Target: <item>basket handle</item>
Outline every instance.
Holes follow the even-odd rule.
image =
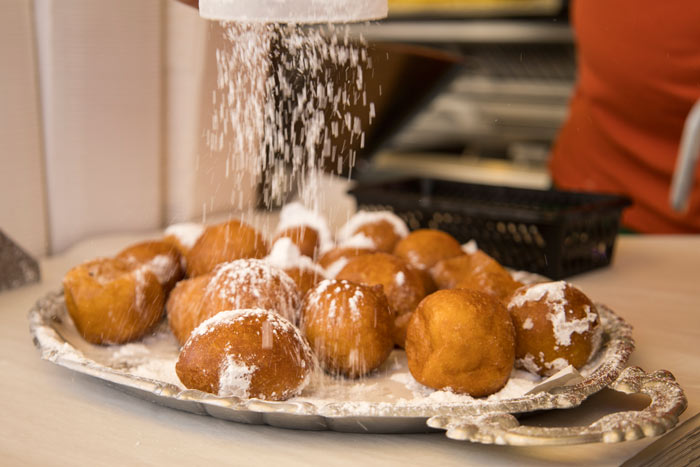
[[[660,435],[677,424],[678,418],[687,406],[687,400],[683,391],[671,373],[665,370],[660,370],[653,373],[645,373],[640,367],[627,367],[609,387],[617,391],[628,394],[642,393],[651,397],[651,404],[642,410],[618,412],[604,416],[587,426],[559,427],[542,427],[522,426],[512,414],[495,414],[470,417],[437,416],[429,418],[427,423],[429,427],[445,430],[448,438],[489,444],[526,445],[567,445],[600,442],[611,443]]]

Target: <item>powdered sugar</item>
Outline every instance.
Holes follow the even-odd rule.
[[[385,221],[391,225],[395,234],[402,238],[409,234],[409,230],[405,222],[399,217],[391,211],[357,211],[338,232],[338,237],[341,243],[355,235],[358,229],[365,225]]]
[[[593,325],[597,319],[597,314],[593,313],[587,304],[584,308],[586,316],[582,319],[575,319],[567,315],[564,306],[556,307],[551,313],[547,315],[547,319],[551,321],[557,345],[567,346],[571,345],[571,337],[573,333],[583,334],[591,330]]]
[[[227,354],[221,365],[219,372],[219,384],[218,395],[223,396],[231,396],[245,398],[249,397],[249,390],[253,375],[258,368],[254,365],[246,365],[238,355]]]
[[[167,227],[164,232],[165,236],[174,236],[182,246],[186,248],[191,249],[202,234],[204,230],[204,225],[197,223],[177,223],[179,224],[174,224]]]
[[[145,265],[132,270],[135,285],[134,292],[134,306],[136,310],[143,310],[145,298],[146,277],[146,273],[150,272],[150,268]]]
[[[562,357],[560,357],[548,362],[544,362],[544,367],[551,371],[547,373],[552,373],[560,371],[569,366],[570,364],[568,360]]]
[[[557,304],[565,304],[565,296],[564,294],[567,283],[564,281],[559,281],[557,282],[548,282],[534,285],[520,291],[513,296],[508,304],[508,308],[521,307],[526,303],[532,301],[539,301],[546,296],[548,303]]]
[[[472,255],[470,254],[475,254],[478,250],[477,242],[474,239],[470,240],[461,246],[462,250],[467,254]]]
[[[230,262],[221,264],[214,270],[214,275],[206,287],[206,294],[213,294],[230,305],[232,309],[242,308],[251,295],[286,318],[295,321],[296,314],[300,299],[300,294],[294,281],[283,271],[263,260],[255,259],[240,259]]]
[[[394,277],[394,281],[396,285],[400,287],[404,285],[406,280],[406,279],[405,275],[403,271],[398,271],[395,275]]]
[[[536,363],[534,355],[528,353],[522,358],[516,360],[516,366],[524,368],[529,372],[533,374],[538,374],[541,370],[540,366]]]
[[[270,323],[273,334],[276,334],[281,331],[294,333],[300,337],[301,335],[296,327],[288,320],[271,311],[258,308],[250,308],[248,309],[238,309],[222,311],[201,323],[191,334],[189,340],[210,333],[221,325],[239,323],[252,318],[261,321],[263,319]]]
[[[347,257],[342,257],[332,263],[327,267],[325,269],[325,273],[326,277],[331,278],[336,277],[339,272],[348,264],[350,259]]]
[[[337,319],[343,319],[347,313],[352,321],[357,321],[361,318],[362,310],[366,298],[359,285],[350,282],[345,280],[340,281],[327,279],[320,283],[307,294],[306,301],[313,306],[307,307],[307,312],[311,315],[320,312],[324,313],[326,318],[331,322]],[[323,311],[319,311],[320,302],[327,301],[327,305]],[[348,298],[343,293],[352,291],[352,295]]]
[[[564,281],[547,282],[520,289],[514,294],[508,305],[508,309],[522,306],[529,302],[544,300],[550,307],[552,311],[545,316],[552,324],[554,335],[557,345],[570,346],[572,333],[582,334],[591,330],[597,319],[597,314],[593,312],[588,305],[583,306],[586,317],[578,320],[572,317],[572,310],[566,310],[569,305],[565,293],[567,287],[573,287]]]
[[[156,276],[159,283],[164,284],[168,282],[177,274],[179,266],[169,255],[157,255],[145,264]]]
[[[317,233],[319,237],[319,249],[321,253],[327,251],[333,247],[333,238],[325,218],[317,212],[307,208],[299,202],[293,202],[285,205],[280,212],[280,219],[276,229],[277,234],[289,228],[294,227],[305,226],[314,229]]]
[[[337,28],[332,25],[310,28],[278,24],[233,23],[223,23],[225,43],[217,52],[217,87],[212,96],[215,109],[210,130],[206,136],[210,148],[226,157],[226,175],[238,178],[251,175],[261,188],[261,200],[267,207],[284,202],[295,188],[306,207],[318,205],[321,173],[329,167],[337,167],[338,174],[354,166],[357,150],[363,146],[364,128],[369,112],[365,75],[372,65],[363,41],[351,40],[349,28]],[[232,193],[231,199],[240,199],[237,193]],[[327,246],[322,233],[322,249]],[[342,79],[335,78],[335,73],[342,74]]]
[[[522,327],[525,330],[529,330],[533,328],[534,326],[534,324],[531,318],[529,317],[523,322]]]
[[[344,240],[337,246],[344,248],[371,249],[375,249],[376,247],[374,240],[362,233],[357,233]]]
[[[299,248],[294,244],[290,238],[283,237],[276,240],[271,249],[269,255],[263,259],[273,266],[284,270],[294,268],[298,268],[308,270],[325,279],[326,275],[325,270],[317,264],[310,258],[301,254]]]

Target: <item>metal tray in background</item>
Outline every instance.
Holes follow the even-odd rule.
[[[444,429],[449,438],[486,443],[521,445],[547,445],[601,442],[615,442],[659,435],[674,426],[687,404],[684,393],[669,372],[662,370],[649,374],[636,367],[624,368],[634,347],[631,326],[602,304],[598,305],[604,330],[603,344],[592,366],[585,371],[583,380],[573,385],[557,387],[533,394],[503,400],[475,399],[413,405],[408,401],[373,401],[339,398],[320,403],[310,403],[302,397],[283,402],[215,396],[195,390],[186,390],[176,384],[140,375],[134,371],[133,356],[123,355],[121,359],[114,359],[115,348],[89,344],[80,337],[67,313],[62,293],[52,292],[40,299],[29,313],[30,332],[42,358],[80,373],[92,376],[133,395],[175,409],[237,422],[306,430],[331,430],[345,432],[395,433],[417,433]],[[608,415],[587,426],[555,428],[521,426],[514,415],[540,410],[559,409],[578,406],[589,396],[606,387],[626,393],[645,393],[651,398],[651,404],[642,411],[621,412]],[[178,345],[163,322],[160,340],[139,344],[148,350],[149,358],[177,359]],[[382,373],[371,377],[378,388],[383,384]],[[395,366],[402,362],[397,357]]]

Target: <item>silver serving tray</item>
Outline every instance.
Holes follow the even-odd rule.
[[[514,398],[498,399],[439,400],[429,404],[413,404],[408,400],[389,396],[388,401],[380,398],[333,397],[321,401],[302,397],[283,402],[216,396],[195,390],[187,390],[176,384],[139,374],[131,364],[140,357],[115,358],[115,347],[93,346],[80,337],[67,313],[62,292],[53,292],[40,299],[29,313],[30,332],[42,358],[80,373],[96,377],[130,394],[175,409],[237,422],[307,430],[329,430],[346,432],[395,433],[417,433],[444,429],[449,438],[484,443],[517,445],[570,444],[598,442],[615,442],[659,435],[674,426],[687,404],[684,393],[671,374],[663,370],[648,374],[636,367],[624,368],[634,348],[631,326],[604,305],[598,305],[603,326],[603,343],[600,350],[576,384],[558,386]],[[651,404],[643,410],[607,415],[588,426],[555,428],[521,426],[515,415],[534,411],[575,407],[605,387],[627,393],[645,393],[651,398]],[[138,345],[155,355],[177,356],[177,344],[164,323],[159,331],[161,339]],[[390,386],[383,387],[381,372],[369,387],[384,393],[391,392]],[[402,350],[393,353],[393,369],[405,364]],[[332,384],[358,384],[351,382],[336,382]]]

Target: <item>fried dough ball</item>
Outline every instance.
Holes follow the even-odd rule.
[[[387,301],[379,286],[371,287],[345,281],[324,280],[305,297],[302,307],[301,328],[324,369],[331,374],[340,374],[354,379],[366,374],[380,366],[389,355],[393,347],[392,330],[393,315],[388,306]]]
[[[258,309],[222,311],[196,328],[182,349],[176,364],[176,373],[185,387],[219,395],[280,401],[299,394],[308,383],[314,367],[313,357],[308,344],[294,325],[274,312]]]
[[[237,220],[232,220],[227,222],[207,227],[186,256],[187,268],[187,276],[192,277],[213,271],[218,264],[244,258],[263,258],[267,253],[267,245],[262,235],[250,226]]]
[[[302,254],[308,257],[313,258],[319,246],[319,236],[316,230],[307,226],[302,225],[290,227],[280,232],[275,238],[276,241],[282,238],[289,238],[299,249]]]
[[[442,260],[458,256],[464,255],[462,248],[458,241],[448,233],[432,229],[420,229],[412,232],[399,242],[395,248],[393,254],[403,259],[416,268],[424,270],[428,270],[433,267],[436,263]]]
[[[350,259],[362,255],[376,252],[374,248],[354,247],[350,247],[337,247],[330,250],[325,253],[319,258],[318,263],[326,272],[326,276],[330,278],[335,277],[340,270],[344,267]]]
[[[178,341],[181,345],[186,342],[191,332],[201,321],[200,316],[203,304],[203,300],[207,285],[213,274],[207,274],[179,281],[171,292],[166,303],[166,312],[169,326]]]
[[[183,258],[183,265],[184,263],[184,259],[189,253],[192,248],[204,231],[205,227],[204,225],[197,223],[184,222],[182,223],[174,224],[169,226],[165,229],[163,241],[164,241],[175,246]]]
[[[449,289],[456,288],[457,283],[464,277],[471,274],[473,268],[472,259],[472,255],[466,254],[442,260],[436,263],[429,271],[432,278],[438,289]]]
[[[223,310],[254,308],[261,308],[276,312],[290,321],[296,322],[301,299],[299,290],[294,282],[286,273],[262,260],[256,259],[242,259],[218,265],[214,272],[206,276],[208,280],[194,281],[184,286],[180,292],[177,288],[172,292],[179,298],[173,300],[183,300],[188,302],[185,306],[173,301],[168,311],[171,328],[182,345],[196,326]]]
[[[509,378],[515,360],[515,334],[512,320],[504,305],[490,295],[471,290],[451,289],[438,291],[424,298],[411,318],[407,331],[406,350],[409,370],[415,379],[422,384],[435,389],[450,389],[455,392],[477,397],[487,396],[500,390]]]
[[[339,238],[342,243],[354,236],[362,236],[368,239],[372,242],[374,249],[383,252],[391,253],[397,243],[410,232],[405,222],[391,211],[359,211],[349,219],[339,232]]]
[[[496,261],[481,250],[477,250],[476,252],[442,260],[430,269],[430,273],[438,287],[442,289],[456,288],[473,289],[494,295],[500,300],[507,302],[515,290],[524,284],[513,279],[509,272]]]
[[[66,275],[63,280],[64,293],[67,310],[79,332],[86,341],[95,344],[121,344],[139,339],[154,329],[163,316],[164,293],[156,275],[144,266],[135,269],[121,259],[107,258],[99,258],[74,267]]]
[[[597,309],[588,297],[578,289],[563,281],[536,284],[522,287],[515,292],[508,305],[516,329],[516,366],[523,368],[535,374],[549,376],[571,364],[577,369],[585,365],[600,345],[602,329]]]
[[[417,271],[400,258],[386,253],[374,253],[356,257],[350,260],[346,266],[339,272],[335,278],[372,286],[381,285],[386,296],[390,307],[395,316],[392,334],[396,345],[404,347],[406,329],[410,316],[418,304],[426,295],[423,281]]]
[[[182,267],[181,256],[176,247],[169,243],[164,241],[146,241],[128,247],[117,254],[116,258],[123,260],[132,267],[138,267],[145,266],[155,274],[164,291],[167,296],[174,286],[184,276],[184,271]]]

